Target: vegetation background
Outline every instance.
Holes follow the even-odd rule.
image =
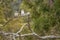
[[[25,22],[26,24],[27,17],[21,17],[20,14],[20,10],[22,10],[22,9],[26,12],[30,12],[31,17],[30,15],[31,19],[30,17],[31,20],[30,25],[31,23],[31,28],[40,36],[52,35],[56,35],[59,36],[60,34],[60,0],[22,0],[22,2],[20,6],[19,7],[19,11],[18,9],[19,14],[17,18],[13,18],[14,16],[15,9],[14,11],[11,5],[11,2],[13,1],[14,3],[18,0],[4,0],[0,0],[0,31],[9,32],[17,32],[21,27]],[[37,38],[32,36],[27,36],[29,37],[23,37],[22,36],[23,40],[39,40]],[[23,34],[26,33],[30,32],[26,26],[21,33]],[[0,35],[0,40],[5,40],[3,39],[8,40],[3,37],[5,36]],[[3,26],[7,21],[11,19],[12,17],[13,20],[8,23],[4,26]],[[45,39],[48,40],[60,40],[60,39]],[[15,40],[20,40],[18,38]],[[42,39],[41,38],[41,40],[42,40]]]

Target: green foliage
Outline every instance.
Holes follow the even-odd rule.
[[[13,8],[12,10],[11,2],[14,0],[0,0],[0,31],[9,32],[16,32],[21,28],[22,24],[21,23],[22,21],[19,16],[19,18],[13,18],[14,14],[13,16],[14,12]],[[4,36],[1,37],[0,35],[0,40],[5,40]],[[4,26],[3,26],[7,21],[8,23]],[[8,22],[9,20],[12,19],[10,22]],[[7,39],[6,38],[6,40],[7,40]]]
[[[23,1],[22,3],[23,5],[21,6],[21,9],[24,9],[25,11],[30,11],[31,12],[31,18],[34,23],[33,23],[34,24],[33,29],[35,30],[35,32],[37,32],[39,35],[42,35],[44,33],[45,35],[47,34],[48,35],[48,34],[51,34],[51,30],[58,28],[58,24],[60,24],[60,21],[59,20],[60,20],[60,0],[54,0],[54,2],[53,2],[53,7],[52,8],[49,7],[49,0],[46,1],[46,0],[30,0],[30,1],[27,1],[27,0]],[[55,31],[56,33],[58,33]],[[41,33],[43,33],[41,34]],[[45,34],[45,33],[47,33]],[[30,9],[30,10],[29,10]],[[57,25],[57,26],[56,25]],[[56,26],[56,27],[55,27]],[[44,31],[45,31],[45,32]],[[49,33],[50,32],[50,33]],[[54,33],[54,32],[53,32]],[[55,35],[56,35],[56,34]]]
[[[50,35],[52,33],[55,35],[58,35],[56,34],[60,35],[59,33],[60,29],[60,0],[54,0],[53,5],[53,6],[51,9],[49,5],[49,0],[23,0],[21,5],[20,8],[20,9],[24,9],[26,13],[28,10],[31,14],[31,18],[32,22],[31,23],[30,22],[31,26],[36,33],[43,36],[44,35]],[[18,17],[20,18],[13,18],[14,15],[12,14],[14,14],[14,10],[12,8],[11,3],[12,1],[16,2],[16,0],[0,0],[0,30],[2,30],[6,32],[17,32],[21,27],[24,23],[20,23],[23,22],[25,22],[25,18],[22,17],[21,19],[20,14]],[[36,38],[34,37],[30,37],[30,36],[24,39],[27,40],[36,40]],[[13,20],[9,22],[6,26],[2,27],[1,26],[5,24],[3,23],[5,23],[10,19],[12,18],[14,19]],[[22,33],[27,33],[27,29],[29,31],[27,28],[25,28]],[[3,40],[2,36],[0,36],[0,39]],[[25,30],[26,29],[26,32]],[[53,30],[54,31],[52,31],[52,30]],[[48,40],[48,39],[47,38],[47,40]],[[56,40],[57,40],[57,39],[56,38]]]

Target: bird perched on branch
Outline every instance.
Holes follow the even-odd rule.
[[[21,10],[21,16],[25,16],[25,14],[24,10]]]
[[[30,12],[25,13],[24,10],[21,10],[21,16],[26,16],[30,15]]]
[[[18,17],[18,13],[17,10],[14,14],[14,17],[17,18]]]

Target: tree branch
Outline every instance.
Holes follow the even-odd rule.
[[[20,33],[23,29],[25,27],[26,23],[20,28],[22,29],[19,29],[19,32],[18,30],[16,34]]]

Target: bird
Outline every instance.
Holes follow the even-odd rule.
[[[21,10],[21,16],[25,16],[25,14],[24,10]]]
[[[27,12],[26,14],[27,16],[30,15],[30,12]]]
[[[18,17],[18,13],[19,12],[15,11],[14,16],[16,19]]]
[[[29,16],[30,14],[30,12],[25,13],[24,10],[21,10],[21,16]]]

